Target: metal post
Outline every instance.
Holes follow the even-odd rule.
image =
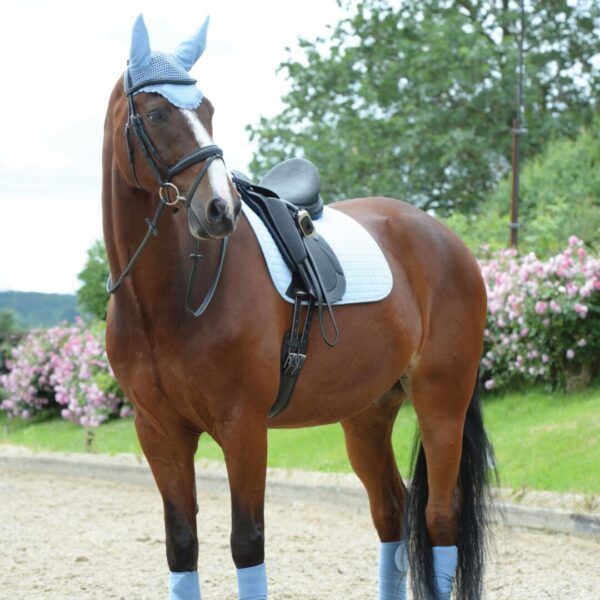
[[[509,243],[511,247],[516,248],[518,244],[518,229],[520,226],[518,219],[519,189],[520,153],[521,137],[524,132],[522,128],[523,92],[523,46],[525,25],[524,0],[520,0],[520,30],[518,38],[518,59],[517,84],[516,115],[513,120],[512,137],[512,181],[511,204],[510,241]]]

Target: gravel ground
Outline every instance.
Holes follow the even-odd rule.
[[[161,503],[157,491],[149,487],[79,478],[21,473],[0,469],[0,598],[8,600],[55,599],[89,599],[166,600],[166,566]],[[375,599],[377,540],[367,511],[325,504],[274,500],[267,504],[267,558],[271,596],[274,600]],[[548,599],[590,600],[600,598],[599,540],[559,534],[547,534],[497,527],[488,573],[485,598],[497,600]],[[236,581],[228,544],[230,515],[227,495],[199,492],[200,565],[203,595],[206,600],[235,599]]]

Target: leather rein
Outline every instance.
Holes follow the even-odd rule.
[[[124,86],[128,104],[128,117],[124,130],[130,171],[138,188],[143,189],[139,182],[135,169],[133,149],[131,138],[132,131],[159,185],[159,202],[152,219],[145,219],[148,230],[125,268],[113,284],[111,274],[107,279],[106,291],[111,294],[115,293],[132,270],[143,250],[150,240],[159,234],[158,223],[166,207],[180,204],[189,210],[194,193],[214,160],[218,159],[223,160],[223,152],[219,146],[211,145],[195,150],[170,166],[164,161],[155,147],[143,124],[143,120],[135,106],[133,94],[146,86],[161,84],[172,84],[187,85],[196,83],[195,79],[176,80],[178,79],[148,80],[132,85],[131,75],[127,69],[124,79]],[[193,262],[188,279],[186,294],[186,312],[195,317],[202,315],[208,307],[215,293],[222,273],[226,251],[228,246],[228,237],[224,237],[219,260],[213,279],[204,299],[196,309],[192,309],[191,298],[198,261],[203,258],[200,252],[200,242],[197,238],[195,252],[189,256]],[[187,194],[182,194],[171,180],[179,173],[200,162],[204,163]],[[169,199],[171,191],[175,196],[174,200]]]

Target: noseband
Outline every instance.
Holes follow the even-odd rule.
[[[129,167],[137,186],[142,189],[135,170],[134,156],[130,132],[133,131],[148,164],[152,170],[159,185],[158,195],[160,200],[152,220],[146,219],[148,230],[126,267],[113,286],[111,274],[109,275],[106,288],[108,293],[113,294],[121,285],[124,279],[130,274],[142,251],[151,238],[158,235],[158,223],[166,206],[174,206],[179,203],[189,209],[196,189],[208,171],[209,167],[215,159],[223,160],[223,151],[218,145],[211,145],[196,149],[169,167],[155,147],[144,126],[142,117],[136,109],[133,96],[136,92],[148,86],[165,84],[188,85],[197,83],[195,79],[173,79],[147,80],[134,85],[128,68],[124,77],[124,86],[128,104],[128,117],[125,127],[125,135]],[[190,303],[193,286],[192,285],[198,262],[201,258],[199,240],[196,240],[196,251],[190,255],[193,263],[188,280],[186,298],[186,311],[195,317],[199,316],[205,311],[213,297],[221,275],[229,238],[224,237],[220,257],[216,272],[205,298],[197,309],[192,309]],[[200,162],[205,162],[187,193],[182,195],[171,179],[183,171]],[[169,189],[175,194],[175,200],[169,200]]]

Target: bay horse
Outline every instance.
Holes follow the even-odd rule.
[[[330,204],[353,218],[372,234],[387,258],[393,275],[393,291],[382,301],[334,307],[341,336],[335,349],[328,347],[314,327],[309,339],[310,351],[290,405],[271,420],[268,415],[279,388],[281,343],[290,321],[292,307],[275,292],[255,236],[242,212],[240,196],[224,166],[221,150],[212,142],[212,103],[202,95],[187,72],[205,49],[207,24],[170,54],[153,52],[141,15],[134,26],[128,69],[111,92],[105,123],[103,153],[103,229],[111,273],[116,279],[107,314],[107,353],[118,382],[135,408],[135,429],[163,500],[171,600],[200,599],[194,458],[200,435],[209,434],[222,448],[230,485],[232,518],[231,553],[237,570],[239,599],[267,598],[263,532],[268,428],[303,427],[341,422],[350,463],[366,489],[375,528],[380,539],[379,600],[405,599],[408,567],[415,598],[449,598],[454,585],[457,599],[480,598],[483,568],[488,445],[478,404],[476,383],[486,316],[486,292],[476,260],[457,236],[431,216],[402,201],[377,196]],[[391,439],[395,418],[406,397],[412,401],[420,428],[420,446],[409,493],[397,469]],[[184,311],[191,254],[197,257],[199,243],[203,264],[189,292],[198,300],[206,295],[222,262],[221,279],[200,319]],[[229,250],[224,261],[220,247],[227,238]]]

